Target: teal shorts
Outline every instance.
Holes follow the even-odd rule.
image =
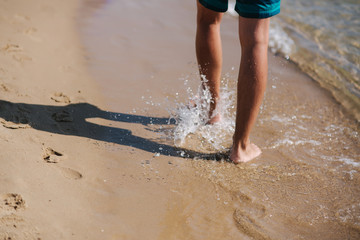
[[[247,18],[267,18],[275,15],[280,13],[280,0],[236,0],[235,11],[241,16]],[[200,3],[205,7],[211,10],[218,12],[226,12],[228,8],[228,0],[199,0]]]

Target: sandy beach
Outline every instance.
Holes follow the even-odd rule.
[[[119,13],[116,2],[90,0],[86,1],[0,0],[0,166],[0,239],[241,239],[360,239],[360,176],[358,123],[322,88],[290,62],[278,56],[269,56],[269,81],[264,103],[251,139],[263,148],[263,154],[252,163],[237,166],[227,161],[225,153],[231,143],[231,136],[224,135],[221,144],[225,150],[221,151],[208,144],[205,133],[213,133],[211,129],[200,129],[175,146],[174,135],[177,119],[169,119],[176,102],[187,102],[187,87],[196,88],[198,84],[194,51],[195,15],[195,3],[186,0],[175,13],[168,11],[155,15],[157,0],[152,5],[124,3]],[[223,35],[225,63],[224,72],[228,90],[234,87],[240,50],[232,29],[237,29],[237,21],[227,15],[224,19]],[[171,1],[161,4],[171,10]]]
[[[85,224],[91,216],[91,199],[96,199],[95,194],[82,180],[87,179],[95,182],[97,172],[101,170],[94,160],[98,159],[99,149],[95,142],[83,137],[84,129],[80,129],[84,119],[78,119],[71,116],[75,107],[78,115],[88,114],[91,103],[101,106],[102,99],[97,90],[97,85],[88,74],[84,63],[83,50],[80,44],[75,23],[79,2],[71,1],[58,2],[38,1],[0,1],[0,27],[3,34],[0,41],[0,87],[1,94],[0,111],[1,130],[0,157],[1,180],[0,231],[0,239],[62,239],[77,238],[76,234],[81,233],[82,237],[89,236],[87,229],[98,225]],[[89,167],[93,174],[83,172]]]

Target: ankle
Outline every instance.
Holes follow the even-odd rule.
[[[239,149],[243,150],[248,149],[246,148],[250,145],[250,141],[248,139],[246,140],[235,140],[234,138],[233,143],[233,148],[236,150],[241,150]]]
[[[220,114],[219,113],[215,115],[216,116],[211,117],[207,123],[208,124],[214,124],[220,122],[221,122],[222,118]]]

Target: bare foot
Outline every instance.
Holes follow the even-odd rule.
[[[261,154],[261,151],[259,147],[252,143],[249,143],[244,150],[240,145],[237,149],[233,146],[231,150],[230,156],[230,160],[236,164],[241,163],[247,162],[257,157]]]
[[[196,108],[197,107],[197,103],[196,102],[197,97],[196,95],[195,99],[190,99],[187,105],[186,105],[188,109]]]
[[[207,124],[211,125],[222,121],[222,118],[220,113],[217,114],[209,119],[206,123]],[[197,106],[196,101],[191,99],[187,105],[188,110],[189,109],[196,108],[198,105]],[[210,115],[212,115],[212,113],[210,113],[214,111],[210,111],[209,114]]]
[[[211,125],[216,123],[221,122],[222,119],[220,114],[216,114],[214,117],[210,118],[208,122],[206,123],[209,124]]]

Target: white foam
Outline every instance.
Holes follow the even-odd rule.
[[[270,22],[269,37],[269,48],[273,53],[281,55],[287,59],[289,59],[292,53],[294,52],[295,44],[293,40],[282,28],[276,18],[272,18]],[[239,15],[235,10],[235,2],[234,0],[230,0],[228,4],[228,9],[226,13],[231,16],[236,17],[240,16]]]
[[[284,138],[286,139],[281,139],[277,141],[271,146],[268,148],[273,149],[275,149],[281,146],[293,146],[304,145],[308,144],[313,146],[317,146],[321,145],[321,142],[314,140],[300,140],[294,141],[288,138]]]
[[[282,123],[290,123],[291,121],[291,119],[287,117],[283,117],[276,115],[272,115],[274,116],[271,116],[270,120],[272,121],[276,121]]]
[[[270,26],[269,33],[269,46],[270,50],[274,53],[283,55],[286,59],[289,59],[293,51],[295,45],[294,42],[285,31],[281,28],[280,24],[275,21],[275,19],[272,19]]]
[[[295,145],[302,145],[309,144],[314,146],[318,146],[321,145],[321,142],[314,140],[299,140],[295,142]]]
[[[236,97],[235,91],[229,88],[227,80],[223,80],[222,83],[219,106],[216,112],[221,114],[222,118],[222,122],[211,125],[206,124],[209,119],[208,113],[211,99],[209,90],[203,88],[200,83],[195,94],[191,88],[187,88],[187,99],[189,99],[190,104],[175,102],[169,104],[176,106],[168,108],[170,115],[176,120],[177,124],[174,130],[174,141],[176,146],[181,146],[185,144],[187,136],[194,134],[212,148],[211,150],[217,151],[226,149],[227,146],[224,146],[224,141],[233,134],[235,122],[235,115],[234,111],[230,111],[234,108],[235,97]],[[183,82],[187,85],[187,79]]]
[[[354,167],[360,167],[360,162],[355,162],[355,160],[349,158],[341,157],[343,158],[339,158],[338,160],[346,164],[351,165]]]

